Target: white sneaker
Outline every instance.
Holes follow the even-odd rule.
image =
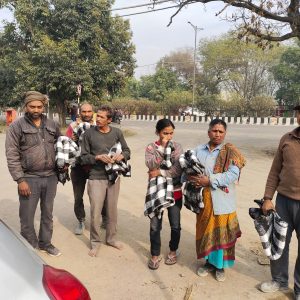
[[[85,227],[84,222],[78,222],[77,227],[75,229],[74,233],[77,235],[82,235],[85,229]]]
[[[217,281],[222,282],[224,282],[226,278],[225,276],[225,272],[224,269],[216,269],[215,277]]]
[[[272,293],[280,290],[281,291],[288,290],[288,287],[283,287],[279,285],[281,284],[273,280],[270,281],[264,282],[260,285],[260,290],[265,293]]]
[[[204,266],[198,268],[197,273],[198,276],[203,277],[207,276],[208,274],[209,273],[214,271],[215,269],[215,267],[207,262],[206,262]]]

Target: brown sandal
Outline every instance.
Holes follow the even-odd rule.
[[[166,265],[172,265],[177,263],[177,257],[176,255],[172,255],[168,254],[166,259],[165,262]]]
[[[149,269],[154,270],[158,269],[160,264],[160,262],[162,258],[160,257],[155,261],[153,261],[152,258],[149,259],[148,264]]]

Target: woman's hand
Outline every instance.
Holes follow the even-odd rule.
[[[165,148],[167,145],[167,144],[170,140],[170,138],[168,137],[164,137],[161,141],[161,145]]]
[[[159,169],[152,169],[154,170],[150,170],[148,171],[149,179],[156,177],[161,176],[161,173]]]
[[[196,187],[205,187],[210,185],[209,177],[204,175],[190,175],[187,177],[190,182]]]

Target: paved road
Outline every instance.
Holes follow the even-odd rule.
[[[149,271],[146,266],[149,253],[149,220],[143,216],[143,206],[147,177],[144,161],[144,149],[147,144],[155,139],[155,122],[129,121],[123,121],[120,128],[136,133],[126,138],[132,151],[132,178],[123,178],[119,203],[118,237],[125,246],[124,250],[120,252],[104,245],[100,249],[99,257],[91,258],[87,255],[89,240],[89,206],[87,194],[85,200],[87,216],[87,230],[83,236],[75,236],[73,232],[76,222],[73,211],[73,199],[71,182],[63,186],[59,184],[54,207],[54,231],[53,242],[64,254],[58,258],[52,258],[40,252],[40,256],[48,263],[59,268],[65,268],[77,276],[87,287],[93,299],[129,299],[162,299],[173,300],[182,299],[188,286],[193,285],[193,299],[266,299],[255,287],[259,282],[270,278],[268,267],[258,266],[257,261],[257,255],[260,244],[252,222],[248,215],[248,209],[254,199],[262,195],[266,178],[271,162],[271,155],[265,152],[273,153],[282,135],[294,127],[278,126],[231,125],[228,129],[228,140],[240,147],[246,156],[248,163],[242,173],[241,181],[237,188],[238,192],[238,214],[243,234],[237,245],[236,253],[237,257],[236,266],[228,272],[228,280],[220,287],[211,276],[202,280],[194,273],[199,263],[195,258],[194,242],[195,218],[193,214],[186,209],[182,209],[182,236],[180,248],[182,253],[178,263],[170,268],[162,264],[157,272]],[[18,203],[16,185],[12,180],[7,170],[4,150],[5,134],[0,134],[0,172],[1,176],[0,187],[0,218],[4,219],[13,229],[19,232]],[[175,123],[175,140],[181,143],[185,149],[194,148],[197,144],[207,142],[207,124],[189,123]],[[162,235],[163,246],[162,254],[166,255],[169,236],[169,228],[165,217]],[[291,246],[291,270],[290,274],[292,279],[292,266],[297,252],[295,242]],[[238,291],[232,288],[234,282],[240,282]]]
[[[258,125],[245,125],[229,124],[228,127],[226,140],[238,146],[250,156],[261,153],[262,154],[273,154],[278,145],[280,137],[285,133],[292,130],[296,126],[274,126],[266,125],[268,126]],[[187,148],[192,148],[200,143],[204,143],[207,142],[207,134],[208,124],[196,123],[185,123],[175,122],[175,139]],[[155,121],[126,121],[128,120],[122,122],[122,127],[127,128],[138,131],[136,132],[142,131],[142,133],[145,137],[146,142],[150,140],[155,130]]]

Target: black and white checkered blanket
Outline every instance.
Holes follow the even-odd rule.
[[[124,176],[125,177],[130,177],[131,175],[131,167],[129,163],[122,160],[123,161],[119,161],[112,164],[110,163],[105,165],[105,169],[108,176],[108,180],[110,184],[114,184],[118,178],[120,174]],[[120,141],[111,148],[108,154],[109,156],[113,157],[114,155],[118,155],[122,153],[122,149]]]
[[[285,248],[287,230],[289,224],[281,219],[277,212],[273,211],[269,211],[268,215],[264,215],[261,209],[263,201],[254,200],[261,207],[259,208],[249,208],[249,214],[254,220],[254,224],[257,231],[259,235],[263,248],[266,255],[270,260],[276,260],[280,258],[283,252],[284,246]]]
[[[148,183],[146,198],[145,197],[144,215],[150,218],[156,216],[160,218],[165,208],[175,205],[173,182],[172,178],[168,177],[159,176],[150,179]]]
[[[144,215],[150,218],[156,216],[160,219],[164,210],[164,209],[174,205],[175,204],[174,195],[173,178],[169,177],[158,176],[150,179],[148,183],[147,191],[145,201],[144,211]],[[163,160],[160,165],[160,168],[166,170],[170,169],[173,164],[172,158],[171,160],[172,153],[175,149],[172,141],[169,141],[164,149]]]
[[[76,159],[79,155],[80,154],[79,149],[77,145],[73,140],[66,136],[60,136],[57,141],[55,145],[56,157],[56,164],[58,168],[62,168],[66,166],[67,165],[72,165],[74,164]]]
[[[202,193],[203,187],[196,187],[190,182],[186,180],[183,191],[183,198],[185,207],[193,212],[197,214],[201,211],[199,210],[204,207],[203,198]],[[193,150],[188,150],[180,156],[179,161],[180,165],[183,170],[184,175],[191,175],[204,174],[204,166],[200,163],[195,155]]]
[[[92,125],[88,122],[82,122],[77,125],[79,126],[74,127],[73,132],[78,138],[79,143],[82,139],[82,136],[84,132],[88,129],[93,126],[94,125]]]
[[[54,147],[55,147],[56,157],[55,156],[58,178],[59,182],[63,183],[63,184],[68,180],[70,180],[68,172],[68,170],[64,168],[70,166],[68,165],[74,166],[76,159],[80,154],[79,149],[77,145],[73,140],[66,136],[61,136],[59,137],[58,137],[57,141]]]
[[[168,142],[165,148],[164,149],[163,160],[160,165],[160,168],[163,169],[167,170],[171,168],[173,163],[172,162],[171,155],[175,148],[172,141],[168,141]]]

